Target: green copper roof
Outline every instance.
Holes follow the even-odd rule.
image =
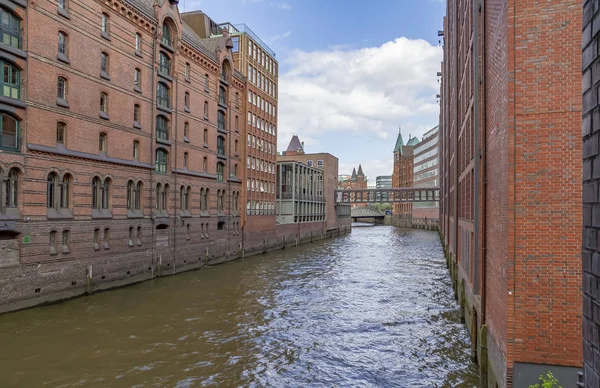
[[[402,138],[400,128],[399,131],[397,139],[393,152],[400,152],[401,154],[401,149],[404,144]]]
[[[406,145],[409,146],[414,146],[418,144],[420,142],[417,137],[411,137]]]

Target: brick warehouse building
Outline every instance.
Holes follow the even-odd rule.
[[[473,343],[473,351],[482,371],[483,387],[526,387],[537,382],[538,376],[552,370],[563,386],[571,386],[577,379],[576,373],[582,365],[581,324],[581,170],[579,133],[581,126],[580,68],[581,6],[580,2],[552,0],[547,2],[490,0],[485,2],[463,2],[449,0],[444,25],[444,57],[442,67],[440,138],[441,194],[441,232],[455,287]]]
[[[416,145],[419,143],[418,138],[409,136],[407,144],[404,143],[401,133],[400,129],[398,135],[393,151],[394,155],[394,163],[392,179],[392,188],[408,188],[413,187],[413,151]],[[413,203],[393,203],[393,215],[411,220]],[[410,221],[406,226],[410,226]]]
[[[599,140],[600,120],[600,107],[597,95],[600,77],[600,60],[597,47],[600,36],[598,32],[598,25],[592,20],[598,20],[600,13],[597,3],[593,1],[585,1],[583,9],[583,30],[582,39],[583,55],[582,59],[583,77],[582,127],[583,143],[583,241],[582,264],[583,274],[582,278],[583,294],[583,334],[584,384],[579,386],[589,388],[600,387],[600,260],[598,242],[598,232],[600,228],[600,202],[599,193],[600,173]]]

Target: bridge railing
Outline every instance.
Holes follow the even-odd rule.
[[[431,188],[404,188],[382,189],[341,189],[335,190],[335,198],[336,202],[356,203],[399,202],[426,202],[439,201],[439,188],[435,187]]]

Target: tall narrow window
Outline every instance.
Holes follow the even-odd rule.
[[[217,151],[218,155],[223,156],[225,156],[225,140],[222,136],[218,136],[217,139]]]
[[[109,56],[107,53],[103,52],[101,54],[101,75],[105,77],[107,77],[109,73]]]
[[[166,151],[162,149],[157,149],[156,152],[156,164],[155,168],[156,172],[161,173],[166,173],[167,171],[167,167],[168,155]]]
[[[190,65],[191,64],[187,63],[185,65],[185,71],[184,76],[185,74],[185,80],[189,81],[190,79]]]
[[[238,140],[236,139],[234,143],[234,151],[237,156],[238,153]]]
[[[70,204],[70,194],[71,176],[67,174],[65,174],[60,185],[60,208],[64,209],[69,208]]]
[[[161,204],[160,200],[162,191],[162,187],[161,183],[157,183],[156,188],[156,194],[155,192],[156,200],[156,208],[157,210],[161,210]]]
[[[107,137],[106,133],[102,132],[99,136],[99,151],[105,153],[107,150]]]
[[[130,180],[127,185],[127,209],[132,210],[134,206],[135,191],[135,187],[134,182]]]
[[[138,68],[136,68],[134,72],[134,87],[138,89],[141,89],[141,70]]]
[[[208,74],[205,74],[204,87],[205,91],[209,92],[209,78]]]
[[[103,183],[102,190],[102,209],[108,209],[109,207],[110,183],[109,179],[105,179]]]
[[[171,61],[169,57],[166,53],[162,52],[160,52],[159,57],[159,73],[169,76],[171,75]]]
[[[66,10],[67,4],[66,6],[66,1],[68,0],[58,0],[58,8],[64,10]]]
[[[188,166],[188,154],[186,151],[184,154],[184,167],[187,168]]]
[[[47,182],[47,208],[55,208],[56,206],[56,192],[58,184],[58,175],[53,172],[48,175]]]
[[[235,116],[234,120],[234,124],[235,132],[239,132],[238,120],[238,116]]]
[[[4,204],[6,208],[17,208],[18,192],[18,179],[19,173],[16,168],[12,168],[9,172],[7,179],[5,183],[5,204]]]
[[[108,112],[108,97],[106,93],[102,92],[100,96],[100,112],[106,114],[107,116]]]
[[[161,193],[161,205],[163,210],[167,210],[168,212],[168,201],[169,189],[169,185],[165,183],[163,191]]]
[[[134,140],[133,145],[133,159],[135,160],[139,160],[139,148],[140,144],[138,140]]]
[[[62,122],[58,122],[57,124],[56,135],[56,143],[59,144],[63,145],[65,144],[66,128],[66,124]]]
[[[235,104],[236,108],[239,108],[239,94],[240,93],[236,92],[235,97]]]
[[[63,77],[58,77],[57,86],[57,96],[59,99],[66,100],[67,98],[67,80]]]
[[[137,33],[135,35],[135,48],[136,52],[141,53],[142,49],[141,47],[142,45],[142,38],[141,34]]]
[[[219,110],[218,113],[218,121],[217,119],[218,124],[218,128],[221,130],[226,130],[225,118],[225,114],[223,111]]]
[[[134,126],[139,127],[140,127],[140,123],[141,107],[139,104],[134,104],[134,112],[133,116]]]
[[[167,25],[163,23],[162,28],[162,32],[161,43],[167,46],[171,47],[171,33],[169,28],[168,25]]]
[[[170,108],[170,98],[169,91],[168,87],[164,84],[162,83],[158,83],[157,88],[157,105],[160,107],[166,108]]]
[[[220,88],[219,86],[219,103],[222,105],[226,106],[227,104],[226,96],[226,92],[225,88],[221,86]]]
[[[168,140],[169,138],[169,122],[167,118],[163,116],[157,116],[156,121],[156,135],[158,139],[164,140]]]
[[[108,37],[109,31],[109,17],[106,13],[102,13],[101,20],[101,30],[102,34],[104,37]]]
[[[224,164],[219,162],[217,165],[217,181],[223,181],[224,175]]]
[[[206,172],[207,170],[207,157],[204,157],[203,160],[203,171]]]
[[[203,143],[206,145],[208,145],[208,131],[205,127],[203,134]]]
[[[189,141],[189,124],[190,123],[186,122],[184,124],[184,141]]]
[[[67,43],[68,43],[67,39],[67,35],[63,31],[59,31],[58,34],[58,50],[59,58],[61,58],[61,54],[63,59],[69,58],[68,57],[68,47]]]
[[[134,203],[135,201],[134,206],[136,210],[141,210],[142,197],[143,193],[143,185],[141,181],[140,180],[137,184],[135,194]]]
[[[184,106],[185,110],[189,111],[190,109],[190,96],[189,92],[185,92],[184,97]]]
[[[100,208],[100,198],[101,182],[99,177],[94,177],[92,181],[92,209],[96,209]]]
[[[208,103],[206,100],[204,103],[204,117],[207,121],[208,119]]]
[[[0,8],[0,32],[2,36],[2,42],[7,45],[11,46],[15,48],[21,48],[21,35],[20,20],[13,14],[5,8]]]
[[[50,232],[50,253],[51,255],[55,255],[57,254],[56,245],[56,230],[55,232],[54,230]]]

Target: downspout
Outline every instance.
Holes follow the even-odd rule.
[[[452,36],[453,70],[452,85],[453,99],[452,110],[454,134],[453,139],[453,147],[454,159],[453,163],[454,177],[453,187],[454,186],[453,200],[454,204],[453,208],[454,212],[454,223],[452,244],[452,248],[454,255],[454,260],[457,265],[458,263],[458,189],[458,151],[457,147],[458,139],[458,107],[457,100],[458,96],[457,89],[457,81],[458,77],[457,70],[458,69],[457,62],[458,58],[457,45],[457,24],[456,20],[457,10],[457,2],[453,0],[453,11]]]
[[[178,111],[178,100],[177,96],[178,86],[178,77],[175,69],[177,68],[175,58],[175,47],[174,47],[173,56],[173,82],[171,98],[174,100],[174,104],[172,108],[173,114],[171,121],[171,130],[173,146],[173,158],[171,158],[171,166],[175,160],[175,167],[178,163],[177,154],[178,150],[177,143],[178,138],[177,133]],[[177,199],[178,187],[177,180],[178,176],[177,172],[172,170],[174,179],[173,202],[175,204],[174,208],[173,225],[173,258],[173,274],[176,270],[176,252],[177,238],[175,238],[175,232],[180,226],[177,221],[182,219],[178,214]],[[182,208],[181,199],[181,195],[179,207]]]
[[[479,252],[480,204],[480,146],[479,142],[480,136],[480,128],[479,115],[480,117],[479,94],[480,90],[479,83],[479,18],[479,0],[473,0],[473,29],[474,33],[473,40],[473,65],[474,121],[474,144],[475,148],[474,153],[474,184],[472,189],[474,192],[474,279],[473,283],[474,287],[474,294],[479,296],[479,278]]]
[[[486,80],[485,39],[485,1],[482,0],[480,4],[481,19],[483,23],[482,36],[482,50],[481,55],[483,59],[481,69],[481,89],[483,92],[481,97],[482,115],[481,121],[484,129],[481,133],[482,137],[481,144],[481,157],[482,165],[480,168],[483,173],[482,190],[481,200],[482,200],[481,210],[482,208],[481,237],[482,278],[481,296],[481,319],[482,325],[486,323],[486,264],[487,260],[486,243],[486,197],[487,193],[486,152],[487,125],[486,118]]]
[[[155,208],[154,199],[158,202],[158,198],[153,198],[156,194],[154,186],[155,164],[155,146],[156,138],[155,140],[156,126],[156,91],[157,87],[156,82],[156,42],[158,38],[158,26],[157,24],[152,45],[152,90],[151,95],[152,95],[151,140],[150,150],[151,152],[150,158],[151,162],[150,173],[150,210],[151,214],[155,213]],[[152,227],[152,246],[151,250],[152,254],[152,264],[154,264],[154,259],[156,252],[155,215],[151,215]]]

